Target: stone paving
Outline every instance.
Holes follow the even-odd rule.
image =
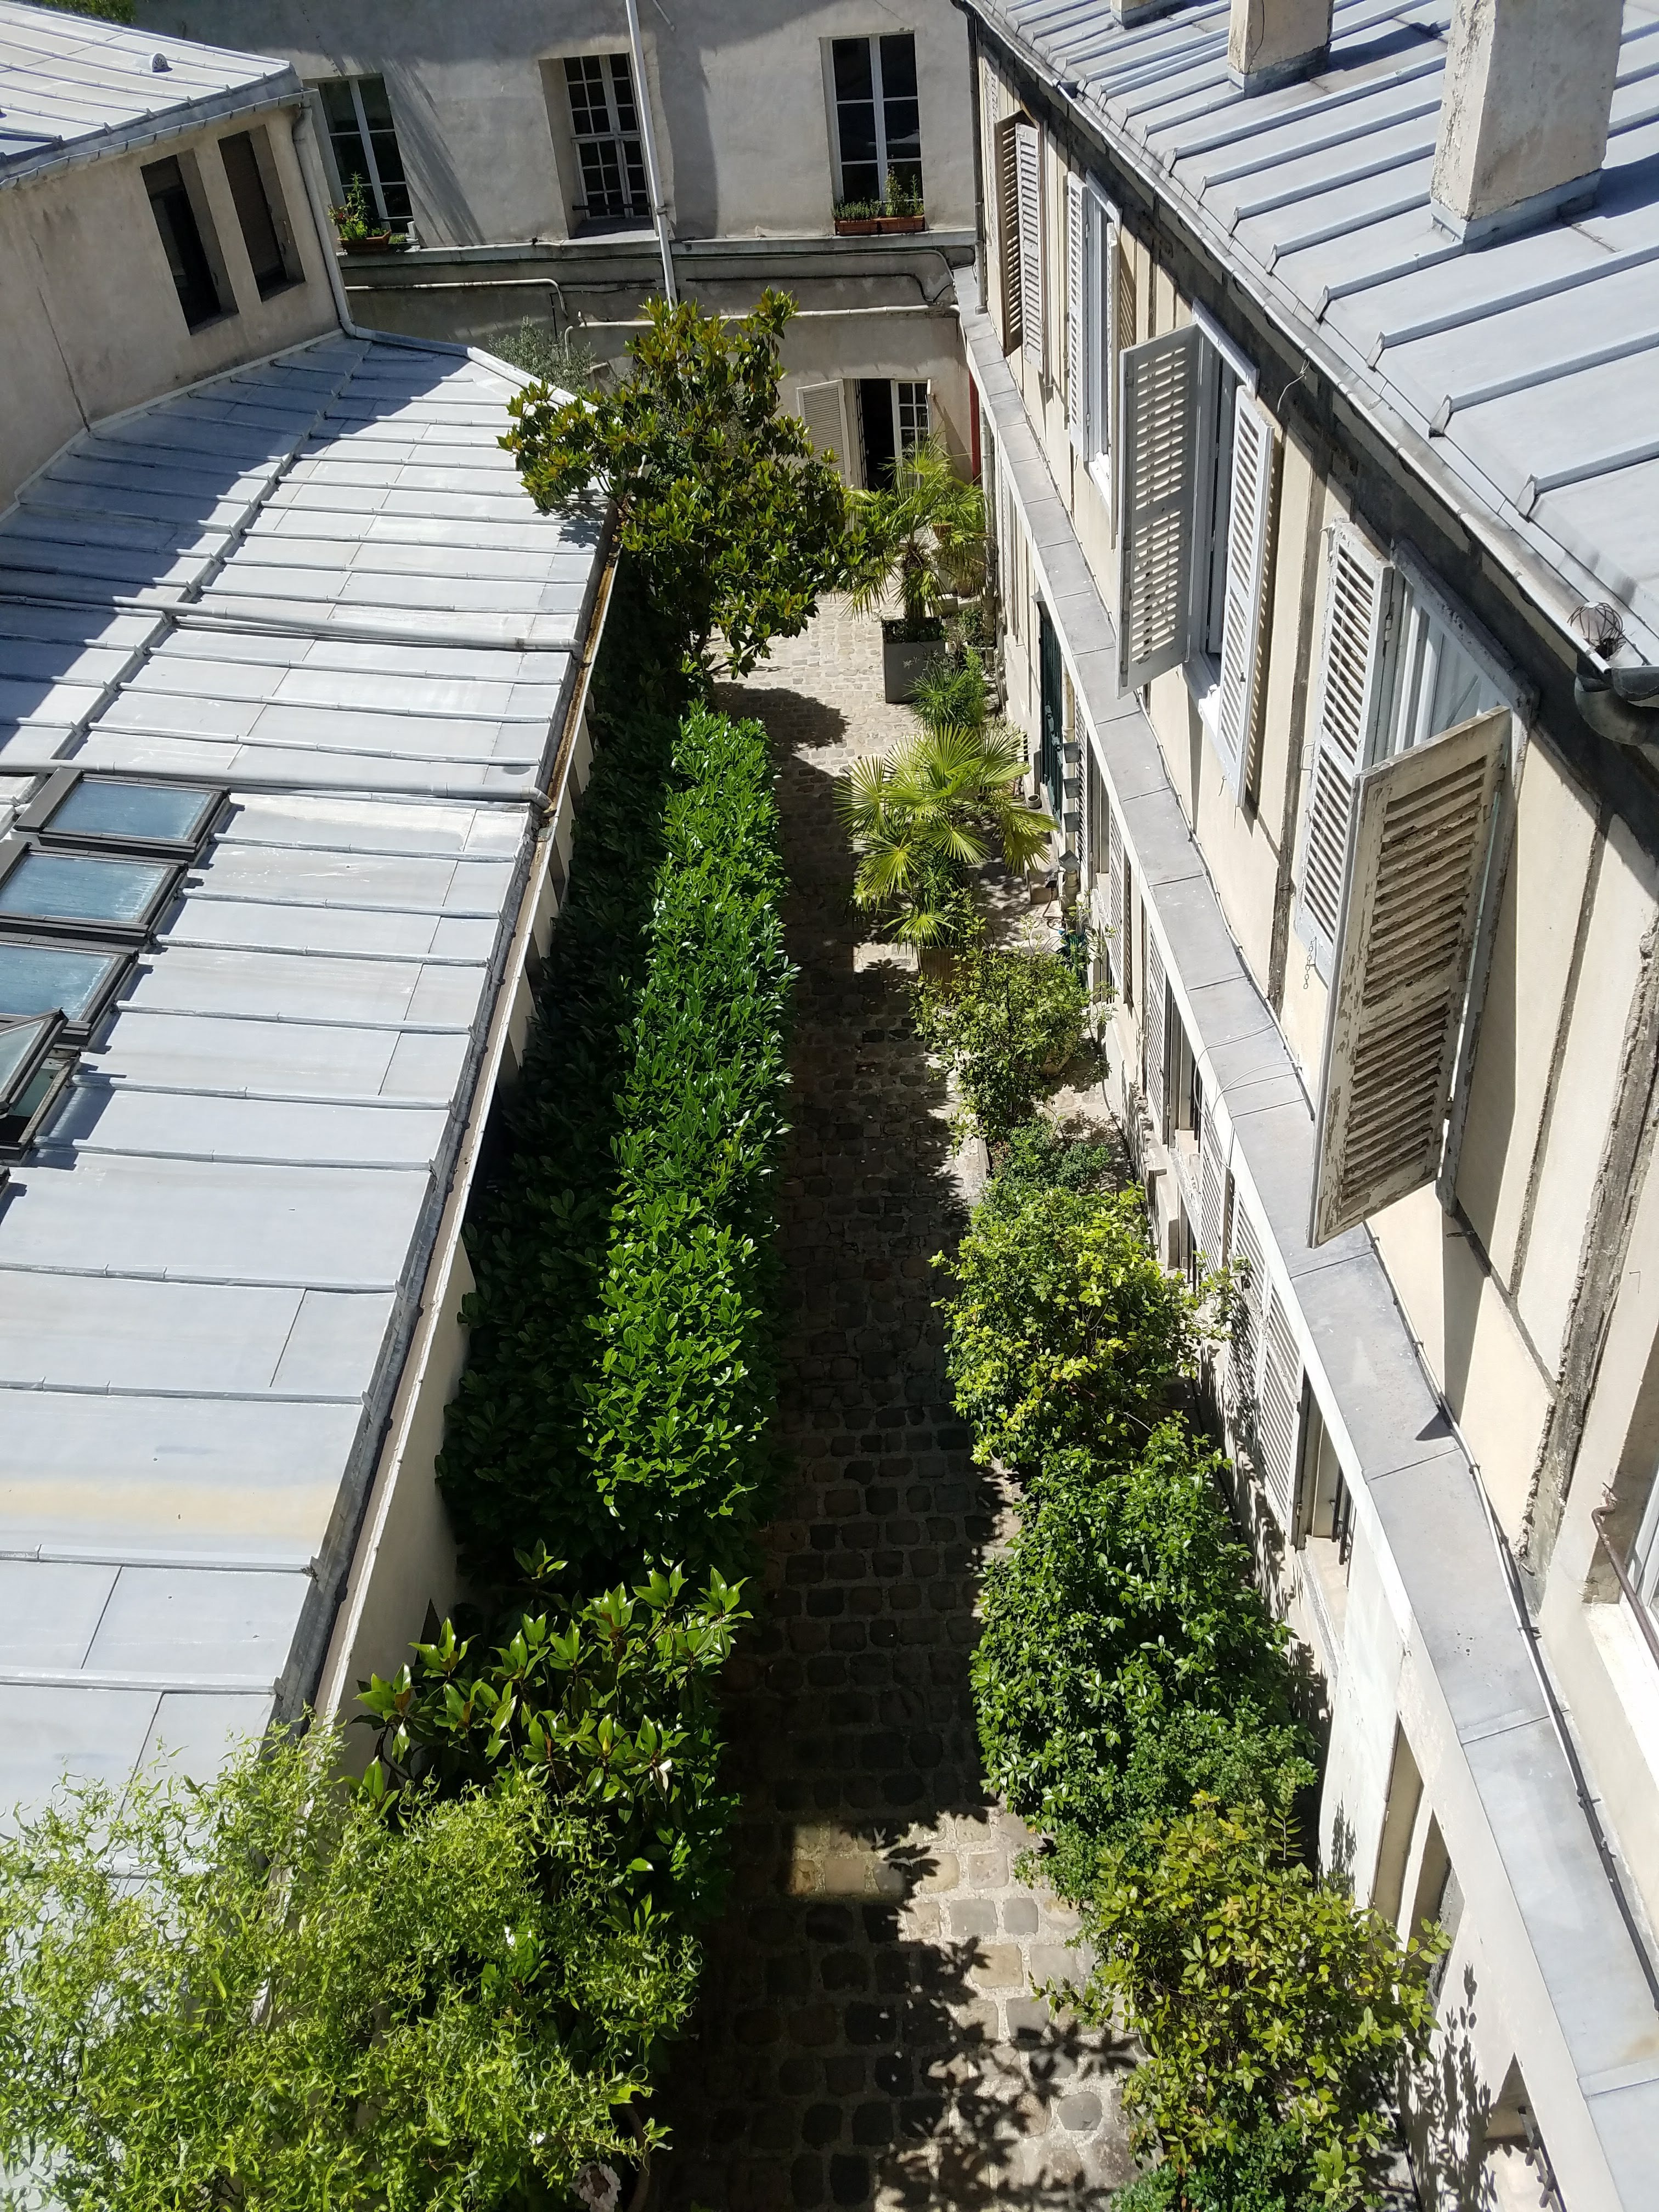
[[[729,1909],[713,1931],[696,2029],[675,2055],[661,2106],[675,2139],[652,2179],[655,2212],[787,2212],[787,2207],[1096,2208],[1132,2172],[1117,2103],[1121,2069],[1105,2039],[1051,2017],[1033,1984],[1078,1968],[1070,1915],[1012,1872],[1029,1834],[986,1796],[967,1683],[980,1565],[1006,1524],[1006,1500],[972,1459],[948,1397],[931,1255],[953,1243],[964,1222],[963,1176],[952,1157],[943,1083],[910,1032],[899,970],[864,950],[848,900],[852,864],[834,811],[835,776],[914,724],[881,700],[879,627],[832,607],[725,702],[765,720],[778,746],[798,987],[793,1137],[781,1194],[788,1312],[780,1431],[787,1466],[752,1626],[728,1674],[732,1774],[744,1796]]]

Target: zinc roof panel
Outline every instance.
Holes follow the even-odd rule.
[[[129,1565],[121,1567],[84,1664],[98,1673],[261,1674],[272,1681],[282,1673],[308,1589],[307,1578],[291,1572],[210,1573],[197,1570]]]
[[[457,855],[476,849],[482,823],[501,831],[504,851],[515,852],[528,823],[520,811],[497,823],[495,810],[465,805],[386,802],[307,793],[239,794],[225,834],[239,841],[290,844],[311,851],[330,849],[345,852]]]
[[[416,961],[375,962],[251,951],[212,951],[180,943],[168,945],[143,962],[130,1000],[137,1006],[282,1020],[313,1018],[380,1022],[396,1027],[411,1018],[410,1010],[423,970]]]
[[[83,1065],[138,1082],[202,1088],[234,1097],[245,1090],[316,1095],[374,1096],[385,1083],[397,1046],[395,1033],[297,1023],[259,1024],[230,1018],[159,1014],[131,1006],[123,1012],[106,1048],[83,1056]],[[464,1055],[466,1040],[439,1040]],[[447,1098],[448,1088],[419,1095]]]
[[[74,1669],[83,1664],[120,1570],[112,1565],[0,1558],[0,1668],[28,1668],[55,1671]]]
[[[391,1294],[339,1293],[307,1290],[273,1376],[273,1387],[280,1392],[341,1395],[366,1390],[379,1364],[397,1308]]]
[[[417,961],[433,952],[439,924],[432,914],[372,911],[344,906],[319,906],[190,896],[169,921],[164,935],[167,945],[243,948],[308,953],[374,954]],[[483,959],[496,931],[494,920],[480,926],[485,933],[483,951],[471,957]]]
[[[174,1065],[164,1072],[180,1089],[138,1089],[121,1081],[82,1082],[52,1129],[42,1154],[77,1152],[281,1165],[294,1159],[334,1166],[422,1170],[434,1166],[445,1139],[447,1116],[441,1110],[388,1105],[331,1103],[298,1098],[236,1098],[190,1094],[187,1076]],[[280,1079],[289,1091],[305,1087],[297,1072]],[[107,1074],[125,1064],[117,1058],[106,1065]]]
[[[4,1798],[0,1803],[0,1830],[13,1830],[15,1807],[27,1813],[44,1806],[59,1788],[66,1771],[80,1779],[100,1781],[119,1790],[149,1749],[161,1699],[155,1692],[11,1683],[0,1698],[0,1775],[4,1777]]]
[[[0,1264],[0,1388],[108,1389],[255,1392],[269,1389],[299,1310],[299,1291],[290,1289],[207,1286],[18,1272]],[[19,1211],[50,1200],[26,1192]]]

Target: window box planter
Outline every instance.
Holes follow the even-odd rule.
[[[873,227],[879,234],[887,235],[920,233],[926,228],[926,215],[917,214],[909,216],[888,216],[878,218]]]
[[[343,240],[343,251],[349,256],[386,253],[399,249],[404,242],[402,237],[389,231],[368,234],[362,236]]]
[[[838,236],[866,236],[878,234],[882,228],[881,218],[854,218],[837,216],[833,218],[835,234]]]
[[[944,659],[945,649],[943,625],[936,620],[913,625],[902,619],[889,619],[883,622],[884,697],[888,703],[907,703],[921,676]]]

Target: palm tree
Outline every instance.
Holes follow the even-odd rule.
[[[937,617],[945,599],[977,590],[983,576],[987,526],[981,489],[959,476],[945,441],[935,434],[898,458],[890,488],[853,495],[856,583],[850,597],[855,613],[872,612],[896,579],[907,626],[914,630]]]
[[[1023,740],[1006,725],[969,727],[945,725],[930,728],[884,755],[856,760],[842,782],[838,802],[859,860],[854,890],[854,905],[890,914],[894,940],[924,947],[960,945],[975,932],[974,910],[964,877],[999,849],[1010,869],[1023,872],[1043,851],[1054,825],[1044,811],[1024,802],[1014,789],[1027,769]]]

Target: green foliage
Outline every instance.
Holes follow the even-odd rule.
[[[33,2207],[41,2171],[68,2212],[178,2212],[181,2206],[258,2205],[268,2212],[474,2212],[480,2206],[544,2204],[588,2160],[623,2152],[615,2111],[640,2091],[654,2033],[686,2016],[693,1953],[653,1926],[607,1921],[577,1832],[562,1825],[540,1791],[516,1780],[446,1802],[419,1789],[401,1795],[398,1817],[334,1779],[338,1740],[320,1729],[301,1741],[248,1749],[207,1787],[150,1780],[120,1793],[95,1784],[66,1795],[0,1845],[0,1937],[8,1965],[0,2033],[0,2199]]]
[[[514,331],[501,334],[493,340],[490,348],[497,356],[554,389],[577,395],[605,380],[611,373],[578,330],[569,327],[556,335],[550,321],[526,316]]]
[[[984,577],[986,535],[984,501],[980,487],[963,478],[944,439],[934,434],[898,458],[889,488],[856,494],[852,605],[857,612],[872,611],[896,583],[907,626],[927,635],[925,626],[938,619],[949,599],[977,591]]]
[[[1137,2115],[1139,2146],[1156,2141],[1177,2176],[1230,2163],[1257,2166],[1258,2203],[1264,2183],[1287,2185],[1288,2203],[1340,2212],[1375,2198],[1375,2164],[1389,2142],[1387,2118],[1404,2065],[1425,2057],[1435,2019],[1425,1971],[1444,1939],[1401,1947],[1381,1916],[1355,1910],[1343,1889],[1313,1875],[1299,1855],[1288,1822],[1252,1805],[1227,1809],[1201,1798],[1192,1811],[1153,1826],[1132,1850],[1106,1850],[1084,1918],[1097,1962],[1078,2000],[1085,2018],[1103,2023],[1117,2017],[1144,2042],[1148,2056],[1125,2087],[1125,2106]]]
[[[630,343],[633,373],[616,388],[567,399],[539,385],[508,402],[514,425],[501,442],[515,455],[526,489],[544,511],[596,489],[618,504],[622,546],[636,564],[657,617],[700,662],[718,628],[730,674],[747,673],[775,636],[799,635],[815,612],[818,593],[844,580],[848,557],[845,497],[837,470],[813,452],[800,422],[777,410],[782,332],[793,310],[793,301],[768,289],[751,314],[732,324],[690,303],[647,302],[650,329]]]
[[[945,1302],[947,1363],[958,1408],[977,1431],[977,1456],[1033,1471],[1055,1449],[1073,1445],[1108,1456],[1124,1455],[1145,1441],[1177,1380],[1195,1371],[1200,1344],[1198,1304],[1179,1279],[1162,1269],[1150,1247],[1139,1192],[1113,1195],[1003,1184],[998,1178],[977,1211],[954,1260],[955,1290]]]
[[[1011,1130],[997,1168],[997,1188],[1005,1199],[1017,1188],[1030,1190],[1048,1188],[1097,1194],[1121,1187],[1128,1173],[1126,1158],[1118,1146],[1110,1142],[1092,1141],[1073,1137],[1048,1120],[1038,1115]]]
[[[132,24],[135,20],[135,0],[32,0],[32,3],[64,12],[71,12],[121,24]]]
[[[1219,1462],[1177,1420],[1165,1421],[1128,1465],[1106,1469],[1082,1450],[1055,1454],[1026,1490],[1018,1542],[988,1571],[982,1595],[983,1632],[971,1668],[986,1771],[1015,1810],[1054,1836],[1127,1838],[1144,1820],[1187,1808],[1197,1790],[1281,1804],[1314,1776],[1289,1708],[1284,1659],[1288,1633],[1272,1620],[1249,1577],[1250,1560],[1216,1493]]]
[[[1016,790],[1026,770],[1023,741],[1005,726],[931,728],[878,756],[856,760],[838,788],[838,803],[859,862],[853,890],[855,906],[879,915],[896,942],[960,946],[970,941],[978,927],[966,885],[966,875],[1000,850],[1009,868],[1021,872],[1042,851],[1053,825],[1047,815],[1024,803]]]
[[[511,1156],[474,1212],[471,1359],[448,1417],[441,1474],[471,1569],[481,1583],[512,1580],[514,1554],[528,1536],[553,1534],[583,1589],[603,1589],[647,1556],[733,1567],[760,1507],[769,1467],[766,1430],[775,1386],[773,1180],[781,1137],[790,967],[783,948],[775,782],[764,731],[700,710],[676,718],[674,685],[641,686],[645,641],[624,618],[599,697],[602,744],[578,829],[570,898],[559,921],[510,1127]]]
[[[988,719],[989,703],[981,656],[976,649],[965,647],[960,653],[949,652],[926,669],[915,685],[909,704],[926,728],[936,731],[979,729]]]
[[[956,1079],[972,1122],[991,1146],[1002,1146],[1015,1127],[1029,1120],[1039,1096],[1050,1089],[1082,1043],[1088,1006],[1087,994],[1068,964],[1053,953],[996,950],[981,945],[962,954],[949,976],[924,979],[913,994],[918,1030],[927,1047],[944,1060]]]
[[[713,1677],[730,1654],[735,1626],[750,1617],[738,1609],[739,1591],[716,1574],[693,1596],[677,1569],[652,1571],[642,1584],[520,1614],[506,1643],[477,1661],[450,1623],[389,1681],[375,1677],[361,1700],[379,1735],[368,1786],[400,1790],[434,1782],[447,1796],[521,1776],[542,1790],[569,1832],[580,1832],[605,1919],[616,1925],[649,1925],[653,1913],[668,1911],[681,1926],[708,1917],[721,1893],[721,1839],[738,1801],[720,1791]],[[564,1564],[526,1554],[538,1595],[556,1583]]]
[[[372,236],[385,236],[387,228],[376,210],[370,207],[365,179],[356,176],[347,187],[343,202],[328,210],[343,243],[358,241]]]

